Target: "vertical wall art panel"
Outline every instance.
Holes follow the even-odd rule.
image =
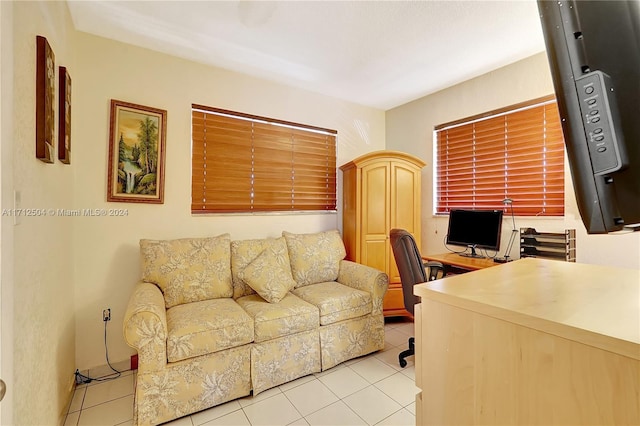
[[[36,157],[44,162],[53,163],[55,149],[54,145],[55,131],[55,56],[45,37],[37,36],[36,45]]]
[[[71,78],[66,68],[61,66],[59,69],[59,109],[58,132],[58,159],[63,163],[70,164],[71,146]]]

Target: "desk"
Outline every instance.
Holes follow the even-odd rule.
[[[416,384],[422,391],[416,397],[416,419],[418,425],[529,425],[640,424],[640,270],[626,269],[542,259],[527,258],[466,274],[458,275],[414,286],[414,293],[422,298],[416,308]]]
[[[444,264],[446,269],[453,269],[446,267],[451,267],[465,270],[466,271],[473,271],[499,265],[501,264],[495,262],[490,258],[484,258],[484,259],[464,257],[456,253],[450,253],[438,254],[433,254],[423,255],[422,258],[429,261],[438,261]]]

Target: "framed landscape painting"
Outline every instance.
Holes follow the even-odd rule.
[[[107,201],[120,202],[153,203],[162,204],[164,200],[164,171],[166,120],[167,111],[159,109],[111,99]]]

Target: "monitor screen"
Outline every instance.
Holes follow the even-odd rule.
[[[474,251],[477,247],[495,251],[499,251],[500,243],[503,211],[499,210],[452,210],[449,215],[449,223],[446,244],[464,246],[471,248],[471,253],[467,254],[472,257],[484,257]]]
[[[605,233],[619,230],[623,228],[640,229],[640,130],[638,115],[640,105],[640,1],[582,1],[570,0],[554,1],[538,0],[541,21],[562,124],[575,193],[581,217],[588,234]]]

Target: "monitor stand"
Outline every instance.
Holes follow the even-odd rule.
[[[482,255],[477,253],[475,249],[477,247],[474,245],[470,245],[467,247],[471,249],[471,253],[459,253],[460,256],[471,258],[483,259],[486,257]]]

